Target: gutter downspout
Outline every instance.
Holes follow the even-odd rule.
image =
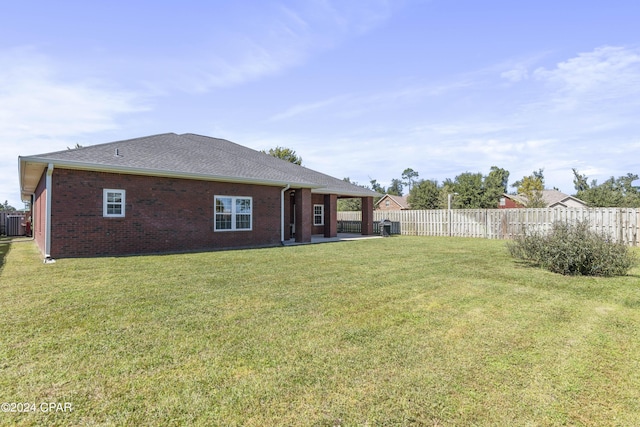
[[[30,201],[30,207],[31,235],[31,240],[35,240],[34,221],[34,215],[33,208],[35,200],[35,193],[29,193]]]
[[[284,202],[285,192],[290,189],[290,184],[287,184],[281,191],[281,244],[284,245],[285,227],[285,204]]]
[[[52,163],[49,163],[46,173],[46,178],[45,182],[46,194],[45,229],[45,258],[44,263],[52,262],[50,254],[51,250],[51,213],[52,191],[52,177],[54,166]]]

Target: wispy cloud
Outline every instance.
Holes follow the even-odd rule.
[[[438,84],[418,84],[361,95],[353,93],[338,102],[333,98],[293,107],[278,116],[281,120],[304,116],[310,122],[329,116],[334,119],[346,117],[340,134],[308,144],[323,147],[327,153],[339,153],[342,147],[357,147],[357,164],[369,170],[397,170],[398,176],[405,167],[411,167],[420,172],[422,177],[437,179],[452,178],[465,170],[486,173],[492,165],[508,168],[513,181],[543,167],[548,185],[557,186],[567,192],[573,191],[571,167],[595,173],[626,168],[637,173],[637,159],[640,154],[637,137],[637,119],[640,115],[640,63],[637,48],[605,47],[571,57],[558,63],[540,66],[549,56],[541,54],[458,75]],[[332,156],[318,152],[306,157],[320,170],[350,170],[352,163],[351,157]],[[369,150],[362,146],[363,141],[374,141],[381,148]],[[382,182],[390,177],[372,176]],[[456,114],[441,114],[442,109]]]
[[[443,96],[470,87],[473,83],[464,77],[459,80],[445,83],[425,84],[415,84],[402,87],[397,89],[381,90],[377,92],[364,94],[352,93],[339,95],[317,101],[293,105],[282,112],[274,115],[267,120],[271,122],[297,118],[295,117],[321,112],[325,118],[329,117],[349,120],[377,112],[403,109],[419,103],[423,103],[433,98]]]
[[[116,115],[141,111],[148,109],[141,102],[138,94],[116,89],[106,82],[91,80],[69,82],[59,75],[51,61],[29,49],[0,53],[0,85],[3,89],[0,93],[0,133],[4,138],[19,139],[38,137],[54,138],[108,130],[118,126]]]
[[[309,2],[284,2],[279,4],[263,6],[263,20],[252,28],[224,29],[218,36],[228,41],[227,49],[218,49],[216,54],[208,53],[206,43],[200,45],[201,53],[201,60],[195,61],[200,71],[194,75],[183,76],[178,79],[192,85],[194,90],[202,92],[215,88],[232,86],[255,80],[267,76],[271,76],[302,64],[318,52],[332,48],[348,37],[357,36],[372,30],[390,17],[394,9],[393,2],[378,0],[365,4],[324,0]]]
[[[518,82],[527,79],[529,76],[529,72],[526,66],[522,65],[519,65],[515,67],[501,73],[501,77],[506,79],[512,82]]]
[[[313,112],[317,110],[326,108],[339,103],[344,102],[350,97],[347,95],[342,95],[315,102],[303,104],[298,104],[289,108],[285,111],[277,114],[268,119],[268,121],[279,121],[292,118],[304,114]]]
[[[539,66],[533,61],[523,61],[508,65],[504,71],[497,74],[511,83],[501,104],[486,106],[473,113],[469,113],[454,121],[437,122],[424,126],[440,136],[440,141],[469,141],[458,151],[462,157],[466,151],[476,152],[475,162],[508,161],[516,174],[544,168],[550,185],[560,185],[564,191],[572,191],[571,168],[575,167],[594,172],[608,169],[613,171],[623,167],[637,170],[637,164],[625,160],[640,155],[640,148],[628,139],[638,125],[637,118],[640,112],[640,48],[604,46],[582,53],[553,65]],[[501,89],[487,80],[487,89],[499,94]]]
[[[581,53],[575,57],[559,63],[552,69],[539,68],[534,71],[534,76],[541,80],[557,84],[562,91],[576,94],[590,92],[603,93],[617,88],[615,95],[620,95],[619,90],[623,88],[635,92],[640,92],[640,51],[636,49],[608,46],[597,48],[591,52]]]
[[[68,145],[73,146],[76,138],[80,136],[114,129],[119,127],[117,119],[120,115],[143,111],[147,109],[137,94],[115,89],[105,82],[87,80],[71,82],[67,81],[57,73],[55,65],[48,58],[37,54],[31,49],[17,49],[10,51],[0,52],[0,140],[0,169],[1,173],[0,180],[13,188],[18,188],[16,167],[18,155],[29,155],[42,152],[46,146],[51,151],[63,149]]]

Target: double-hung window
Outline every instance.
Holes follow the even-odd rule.
[[[215,196],[215,212],[214,231],[252,230],[252,197],[247,197]]]
[[[313,222],[314,226],[323,226],[324,224],[324,205],[320,204],[317,204],[313,206]]]
[[[125,190],[117,189],[103,189],[103,217],[125,217]]]

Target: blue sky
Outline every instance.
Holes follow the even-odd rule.
[[[283,145],[297,151],[306,167],[366,185],[372,178],[386,186],[408,167],[419,172],[420,178],[443,180],[467,171],[487,174],[493,165],[509,170],[511,183],[543,167],[547,187],[574,194],[572,167],[598,181],[640,171],[640,8],[638,0],[508,0],[405,0],[161,1],[3,1],[0,19],[0,199],[20,208],[17,157],[167,132],[191,132],[227,139],[259,150]]]

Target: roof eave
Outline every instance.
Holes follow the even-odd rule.
[[[324,187],[319,187],[312,190],[312,193],[317,194],[336,194],[343,197],[351,197],[355,198],[360,197],[376,197],[378,193],[373,192],[359,191],[352,191],[346,190],[346,191]]]
[[[259,185],[284,187],[288,185],[297,188],[304,188],[317,189],[323,187],[317,184],[305,182],[296,182],[280,180],[270,180],[207,174],[189,173],[183,172],[130,167],[70,161],[61,161],[34,156],[32,157],[19,157],[20,183],[22,195],[34,193],[37,182],[33,185],[33,192],[30,188],[25,188],[25,184],[24,179],[26,171],[26,163],[33,163],[38,164],[45,168],[49,164],[53,164],[54,167],[78,170],[85,170],[101,172],[154,176],[173,178],[240,183]]]

